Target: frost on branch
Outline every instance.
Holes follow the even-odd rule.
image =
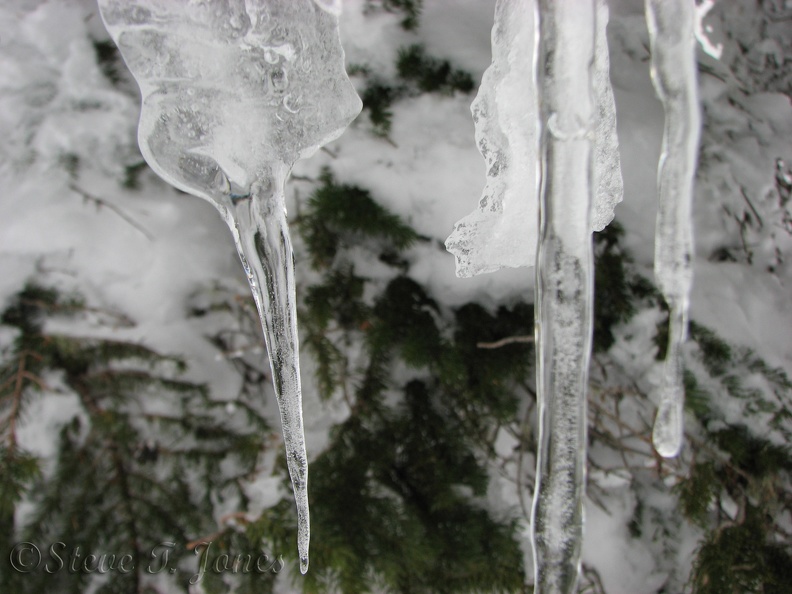
[[[164,180],[215,205],[231,229],[262,320],[281,417],[287,460],[298,510],[298,546],[303,574],[307,569],[309,533],[307,489],[307,460],[303,431],[293,259],[284,204],[284,184],[295,161],[313,154],[320,146],[339,136],[361,109],[361,104],[346,74],[338,29],[339,2],[328,0],[214,0],[198,3],[174,2],[167,0],[100,0],[103,20],[142,90],[142,107],[138,137],[143,157]]]

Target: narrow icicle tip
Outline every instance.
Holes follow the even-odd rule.
[[[653,434],[653,445],[658,454],[665,458],[674,458],[681,452],[683,437],[682,422],[682,412],[680,403],[669,400],[663,400],[658,410],[654,425]]]

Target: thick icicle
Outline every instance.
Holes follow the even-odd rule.
[[[542,169],[540,232],[537,261],[536,335],[538,367],[537,376],[539,439],[536,481],[532,518],[536,578],[535,592],[543,594],[570,594],[576,591],[582,543],[586,453],[586,400],[593,320],[593,259],[591,235],[591,206],[595,190],[593,183],[594,144],[591,139],[596,129],[597,106],[594,99],[595,3],[576,0],[540,0],[540,70],[542,141],[545,152]]]
[[[345,72],[337,22],[338,2],[327,0],[211,0],[194,4],[167,0],[99,0],[103,20],[141,89],[142,107],[138,138],[147,163],[170,184],[214,203],[233,233],[262,321],[282,424],[287,460],[298,512],[298,546],[302,573],[308,568],[309,522],[307,490],[307,458],[303,430],[293,258],[285,212],[284,185],[294,162],[315,152],[323,144],[339,136],[362,106]]]
[[[683,438],[683,407],[684,397],[682,348],[687,335],[689,294],[692,281],[693,236],[692,225],[692,201],[700,128],[700,116],[697,89],[695,44],[696,8],[694,0],[646,0],[646,14],[650,38],[652,80],[665,112],[665,124],[662,150],[658,170],[658,209],[655,244],[655,274],[658,285],[669,307],[669,337],[660,390],[660,401],[653,434],[654,449],[664,457],[675,457],[681,449]]]
[[[536,258],[536,241],[538,234],[538,169],[541,150],[538,142],[539,126],[535,66],[537,37],[536,0],[497,0],[492,34],[492,63],[483,76],[479,92],[471,107],[476,130],[476,140],[487,167],[487,180],[478,209],[456,223],[454,231],[446,242],[447,249],[456,256],[456,272],[460,278],[493,271],[503,267],[533,266]],[[624,197],[617,138],[615,106],[609,75],[609,62],[606,32],[608,10],[604,0],[599,0],[596,37],[595,76],[596,125],[594,173],[595,193],[591,229],[599,232],[613,219],[615,206]]]

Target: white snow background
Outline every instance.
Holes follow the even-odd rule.
[[[207,202],[179,193],[146,171],[139,191],[121,187],[124,167],[140,160],[135,138],[139,101],[132,81],[121,91],[102,76],[91,41],[109,39],[91,0],[12,0],[0,8],[0,306],[31,277],[65,289],[78,288],[90,303],[129,315],[137,325],[101,331],[112,338],[139,341],[162,352],[178,354],[189,360],[191,379],[208,382],[216,398],[234,394],[238,377],[202,336],[205,329],[186,316],[185,301],[192,292],[215,281],[246,291],[246,282],[226,225]],[[781,222],[788,216],[773,197],[775,158],[792,162],[792,109],[788,95],[754,92],[739,107],[729,101],[729,83],[703,72],[700,82],[704,110],[706,171],[699,176],[694,208],[697,252],[690,318],[713,329],[730,342],[750,348],[769,363],[792,373],[792,243]],[[365,113],[329,148],[295,167],[295,175],[315,177],[323,165],[330,165],[338,181],[367,187],[376,199],[438,245],[421,243],[410,251],[410,275],[448,307],[475,300],[494,306],[533,291],[533,270],[511,269],[470,279],[455,278],[453,257],[439,247],[458,220],[474,208],[484,183],[484,162],[476,149],[469,107],[474,95],[423,95],[394,103],[391,144],[371,134]],[[656,172],[664,116],[649,79],[646,25],[640,0],[611,1],[611,74],[617,106],[625,196],[615,215],[626,231],[625,242],[646,276],[652,278]],[[393,14],[364,14],[364,0],[347,0],[340,22],[348,63],[366,63],[387,75],[399,46],[421,41],[429,53],[470,71],[477,83],[490,60],[490,31],[494,6],[493,0],[425,0],[418,31],[403,32]],[[653,592],[662,582],[650,550],[628,536],[625,526],[634,506],[629,489],[615,478],[608,488],[609,515],[588,504],[583,558],[598,570],[609,594]],[[612,354],[647,386],[659,373],[648,331],[658,320],[638,316],[619,332]],[[61,397],[41,397],[19,436],[24,446],[44,456],[52,455],[58,426],[73,414],[77,404]],[[718,247],[740,245],[739,227],[723,212],[742,200],[734,187],[740,185],[765,217],[765,232],[753,236],[753,262],[719,262],[709,258]],[[326,443],[328,429],[346,415],[343,405],[317,398],[310,362],[303,356],[304,407],[309,458],[314,458]],[[509,508],[519,503],[512,483],[503,481],[490,491],[493,505]],[[689,562],[698,534],[685,533],[677,556],[681,568]],[[261,507],[277,502],[277,483],[263,474],[259,485],[271,492],[258,495]],[[301,181],[292,181],[288,193],[293,209],[313,188]],[[712,39],[733,53],[729,37],[713,16]],[[358,274],[377,278],[379,262],[356,261]],[[298,283],[310,271],[297,241]],[[76,179],[71,178],[67,166],[75,156],[80,160]],[[727,71],[705,55],[701,60],[715,72]],[[86,319],[82,334],[97,333],[97,325]],[[279,424],[270,392],[274,428]]]

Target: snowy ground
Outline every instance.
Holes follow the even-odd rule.
[[[91,302],[125,313],[138,322],[135,327],[115,329],[116,337],[141,341],[164,352],[180,353],[190,361],[192,378],[209,382],[215,394],[234,394],[236,376],[201,336],[202,329],[185,316],[185,300],[192,292],[218,279],[244,290],[245,281],[226,225],[208,203],[175,191],[147,172],[139,190],[122,189],[123,167],[139,160],[134,138],[139,103],[131,85],[127,93],[111,85],[99,70],[90,39],[107,39],[95,5],[88,0],[14,1],[0,7],[0,169],[4,179],[0,209],[0,304],[34,276],[63,288],[79,288]],[[371,135],[365,115],[325,152],[297,165],[294,174],[315,177],[322,165],[331,165],[339,181],[362,185],[422,234],[442,242],[458,219],[474,209],[484,181],[484,164],[475,146],[468,96],[423,95],[394,104],[392,144]],[[771,364],[792,372],[792,296],[789,264],[778,262],[773,275],[761,263],[713,262],[707,258],[720,245],[734,243],[733,231],[723,223],[717,187],[726,174],[713,167],[713,179],[700,183],[696,198],[697,255],[691,317],[737,344],[750,347]],[[653,254],[655,182],[664,115],[650,82],[641,1],[622,0],[612,3],[611,70],[618,112],[625,197],[615,216],[627,231],[625,243],[649,278]],[[493,2],[489,0],[426,0],[417,34],[404,33],[391,15],[363,15],[364,0],[348,0],[340,25],[349,63],[367,63],[389,71],[397,47],[419,39],[430,52],[470,71],[477,82],[489,62]],[[773,166],[777,156],[792,162],[790,98],[769,93],[751,97],[751,119],[714,100],[708,117],[732,123],[734,132],[722,146],[742,162],[746,171],[738,171],[752,196],[763,197],[773,186]],[[583,559],[598,568],[609,594],[655,591],[658,581],[650,551],[637,547],[622,528],[633,507],[627,487],[612,485],[612,517],[590,505]],[[533,290],[532,270],[508,270],[471,279],[456,279],[452,255],[423,243],[410,252],[412,277],[429,287],[437,300],[452,307],[475,298],[495,305]],[[321,403],[306,376],[305,411],[309,457],[314,457],[326,441],[329,424],[344,414]],[[29,448],[46,455],[52,452],[52,430],[67,411],[45,400],[23,433]],[[776,244],[757,248],[758,257],[774,257],[776,246],[789,255],[789,241],[780,229],[777,236],[755,239]],[[707,76],[703,83],[705,97],[716,98],[723,93],[721,81]],[[290,201],[303,200],[311,189],[293,181]],[[494,493],[503,505],[516,505],[516,493]],[[374,264],[359,262],[360,273],[376,276]],[[696,546],[693,533],[680,553],[680,560]],[[71,178],[68,167],[77,159],[77,175]],[[644,353],[630,353],[636,362]]]

